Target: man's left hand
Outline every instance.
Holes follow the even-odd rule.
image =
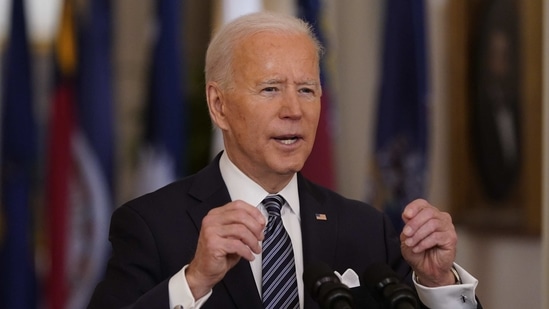
[[[451,269],[456,256],[457,235],[451,217],[448,213],[440,211],[424,200],[419,199],[408,204],[404,210],[402,215],[405,225],[400,236],[402,255],[416,273],[422,285],[433,287],[454,284],[455,279]]]

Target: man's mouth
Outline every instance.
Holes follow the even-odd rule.
[[[274,139],[278,141],[281,143],[286,145],[290,145],[295,143],[298,141],[299,137],[297,136],[286,136],[284,137],[277,137]]]

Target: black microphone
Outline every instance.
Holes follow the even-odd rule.
[[[363,274],[362,280],[366,286],[376,298],[382,302],[387,309],[419,309],[419,302],[413,289],[409,286],[400,282],[398,275],[386,264],[382,263],[377,263],[371,265]]]
[[[303,275],[305,290],[309,292],[313,299],[324,309],[349,309],[353,308],[353,298],[349,288],[343,284],[327,264],[320,262],[306,266]]]

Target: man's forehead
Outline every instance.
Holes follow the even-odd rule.
[[[246,78],[256,84],[280,84],[285,83],[313,85],[319,85],[319,61],[314,44],[306,34],[300,33],[294,34],[277,32],[265,31],[248,36],[235,47],[232,62],[233,68],[233,78]]]
[[[242,39],[235,45],[234,54],[236,56],[250,59],[266,57],[271,57],[277,54],[291,55],[303,59],[294,59],[297,61],[302,61],[313,60],[318,63],[319,57],[314,42],[310,37],[304,34],[297,34],[274,32],[261,32],[250,35]]]
[[[299,38],[301,40],[309,41],[314,49],[314,42],[308,35],[304,33],[294,32],[289,32],[265,30],[261,30],[247,35],[241,38],[236,45],[245,45],[252,44],[259,41],[273,42],[273,41],[281,38],[284,40],[295,38]]]

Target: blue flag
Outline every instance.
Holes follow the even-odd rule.
[[[95,0],[88,3],[88,10],[78,17],[78,57],[76,98],[75,103],[76,116],[74,131],[71,136],[71,152],[76,172],[69,181],[78,184],[70,186],[69,221],[66,232],[67,245],[70,249],[65,272],[69,292],[65,301],[66,308],[85,308],[98,281],[102,278],[109,252],[108,237],[108,227],[114,199],[114,112],[112,82],[112,50],[111,37],[112,31],[111,0]],[[86,246],[79,245],[85,242]]]
[[[184,175],[186,171],[186,153],[188,122],[184,93],[184,75],[182,71],[182,52],[180,28],[181,14],[181,0],[158,0],[157,5],[157,13],[156,42],[152,62],[152,66],[150,74],[149,95],[146,117],[146,132],[140,158],[138,192],[140,194],[154,190]]]
[[[111,0],[95,0],[90,2],[87,14],[82,18],[79,29],[79,47],[78,51],[79,63],[77,108],[79,124],[91,147],[97,156],[100,163],[102,172],[105,176],[112,191],[113,186],[114,160],[114,113],[112,79],[112,51],[111,36],[112,32],[111,9]]]
[[[403,208],[413,200],[424,196],[427,159],[427,77],[425,23],[425,9],[423,0],[387,0],[386,7],[381,84],[379,96],[375,142],[375,156],[378,169],[381,178],[379,192],[383,192],[380,205],[391,218],[396,229],[400,231],[403,226],[401,215]]]
[[[3,89],[1,120],[2,129],[1,160],[1,185],[0,242],[0,308],[21,309],[36,308],[36,281],[34,269],[34,263],[32,211],[32,198],[34,174],[36,166],[36,127],[33,111],[30,58],[25,19],[24,1],[15,1],[12,4],[11,30],[4,60]]]

